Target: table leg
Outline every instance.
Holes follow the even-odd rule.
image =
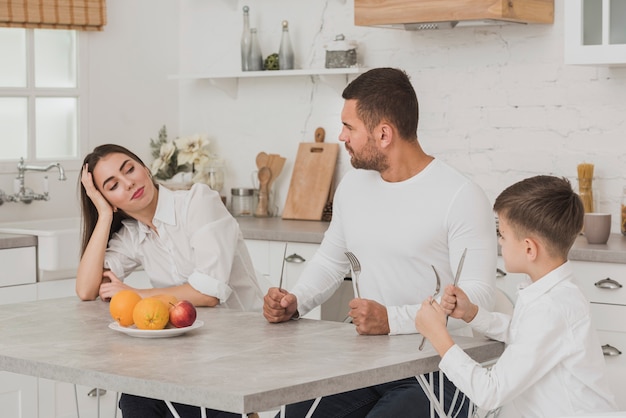
[[[415,377],[416,378],[422,389],[429,399],[432,405],[439,415],[441,417],[448,417],[444,410],[442,403],[438,400],[434,393],[433,389],[431,388],[429,383],[426,379],[424,375],[420,375]]]
[[[321,397],[317,397],[308,412],[305,418],[311,418],[314,412],[319,404],[321,400]]]
[[[170,401],[166,400],[163,402],[165,402],[168,408],[172,414],[174,418],[181,418],[180,416],[175,409]]]

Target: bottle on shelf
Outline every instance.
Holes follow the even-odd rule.
[[[251,48],[251,37],[249,19],[249,7],[244,5],[243,10],[243,30],[241,40],[241,67],[242,71],[249,71],[249,59]]]
[[[288,25],[288,21],[284,20],[282,23],[282,33],[279,51],[279,70],[285,70],[294,69],[294,54],[290,38]]]
[[[248,71],[259,71],[263,70],[263,56],[261,51],[256,28],[251,28],[250,31],[251,36],[250,53],[248,59]]]

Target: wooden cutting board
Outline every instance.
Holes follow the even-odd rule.
[[[323,128],[318,128],[315,132],[315,143],[300,143],[296,158],[282,218],[300,220],[321,220],[325,204],[328,200],[331,187],[339,149],[339,144],[324,143],[325,132]]]

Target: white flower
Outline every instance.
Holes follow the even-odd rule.
[[[174,141],[178,150],[178,160],[177,162],[179,166],[187,164],[193,164],[194,166],[202,164],[206,164],[206,160],[210,159],[210,155],[207,149],[210,142],[206,137],[199,134],[196,134],[191,136],[177,139]]]
[[[169,164],[176,150],[176,146],[171,142],[166,142],[161,145],[159,152],[159,157],[152,162],[151,169],[154,176],[161,170],[166,169]]]

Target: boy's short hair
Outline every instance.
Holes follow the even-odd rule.
[[[525,234],[535,234],[544,239],[548,252],[553,256],[560,256],[566,258],[568,253],[576,238],[583,228],[584,210],[582,202],[578,195],[572,189],[570,182],[565,178],[544,175],[540,175],[520,181],[505,189],[496,199],[493,210],[501,217],[505,218],[518,237]]]

